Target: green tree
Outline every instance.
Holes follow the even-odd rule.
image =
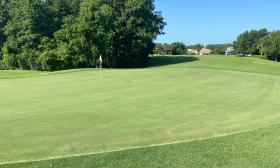
[[[70,15],[74,15],[77,16],[79,12],[80,2],[81,4],[82,0],[50,0],[45,3],[48,5],[50,12],[49,10],[49,15],[52,19],[53,23],[50,25],[54,27],[49,27],[49,29],[53,29],[50,31],[53,33],[58,30],[60,29],[63,24],[63,22],[64,18]]]
[[[10,18],[5,28],[5,34],[7,38],[3,48],[4,54],[3,60],[7,67],[11,69],[15,68],[28,69],[39,69],[37,61],[38,56],[38,52],[37,47],[39,44],[42,36],[49,36],[51,35],[49,27],[49,19],[47,13],[48,11],[46,6],[45,1],[37,0],[12,0],[9,4],[9,14]]]
[[[134,67],[143,66],[152,52],[154,47],[153,42],[158,35],[163,33],[162,31],[165,24],[160,12],[156,11],[153,0],[51,0],[7,0],[8,5],[3,5],[5,0],[0,0],[1,4],[0,8],[5,10],[1,10],[0,21],[3,22],[2,16],[6,16],[5,9],[8,17],[0,28],[0,35],[1,45],[4,41],[3,50],[4,55],[3,61],[7,68],[11,69],[18,68],[24,69],[53,70],[72,68],[95,67],[98,62],[99,56],[102,55],[104,67]]]
[[[172,55],[182,55],[186,53],[186,47],[184,43],[180,42],[176,42],[171,44],[172,48]]]
[[[154,0],[119,0],[115,2],[114,8],[117,14],[117,22],[116,33],[114,37],[114,54],[116,57],[116,67],[124,67],[143,66],[146,62],[150,53],[152,53],[154,46],[153,39],[154,41],[158,34],[162,34],[162,31],[165,24],[162,17],[160,12],[155,11]]]
[[[258,41],[263,37],[267,35],[268,33],[267,29],[263,29],[259,30],[255,30],[247,31],[239,35],[235,43],[235,49],[238,54],[242,55],[246,55],[250,54],[255,55],[259,55],[260,53],[260,51],[258,47]]]
[[[64,55],[70,60],[78,56],[79,60],[84,62],[81,66],[96,66],[99,56],[102,55],[103,59],[103,66],[108,67],[128,67],[143,66],[147,60],[150,53],[152,53],[154,46],[153,40],[157,37],[157,35],[162,33],[162,29],[164,25],[163,19],[160,14],[154,10],[153,0],[125,0],[114,1],[106,0],[87,0],[81,3],[80,13],[77,19],[71,18],[68,23],[66,22],[62,29],[55,33],[55,37],[60,45],[65,46],[67,51]],[[71,66],[77,66],[77,64]]]
[[[199,44],[195,44],[193,47],[193,49],[199,52],[200,52],[200,51],[204,46],[204,45],[197,43]]]
[[[80,6],[81,4],[84,0],[68,0],[69,5],[70,9],[70,10],[71,15],[73,15],[77,16],[78,15],[80,10]]]
[[[268,35],[262,38],[259,42],[259,47],[263,54],[264,53],[267,57],[268,59],[278,61],[280,60],[280,31],[273,31]]]
[[[6,39],[6,37],[4,33],[4,28],[6,25],[9,19],[8,8],[8,0],[0,0],[0,49],[2,48],[4,43]]]

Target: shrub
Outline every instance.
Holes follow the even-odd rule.
[[[58,69],[63,69],[63,60],[59,58],[54,50],[49,51],[45,52],[40,56],[39,61],[41,64],[42,70],[51,71],[60,70]]]

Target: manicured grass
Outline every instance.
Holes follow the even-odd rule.
[[[279,69],[280,63],[251,57],[247,57],[225,56],[191,56],[187,57],[177,56],[157,56],[151,58],[151,66],[155,66],[166,65],[163,67],[168,68],[195,68],[210,69],[223,70],[240,71],[244,72],[263,73],[269,74],[280,75],[280,73]]]
[[[149,168],[153,167],[170,168],[203,168],[207,167],[216,168],[239,168],[243,167],[250,168],[276,168],[280,167],[280,134],[279,136],[280,128],[279,124],[268,128],[267,128],[246,133],[223,137],[185,143],[137,149],[128,150],[103,154],[68,158],[20,164],[6,165],[2,166],[2,168],[47,168],[51,167],[56,168],[89,168],[93,167],[104,168],[120,168],[124,167],[129,168]]]
[[[44,72],[31,71],[27,71],[13,70],[15,71],[9,70],[5,70],[7,71],[0,71],[0,79],[6,79],[21,78],[31,77],[40,75],[47,74]]]
[[[50,73],[30,78],[29,72],[19,78],[0,80],[0,136],[0,162],[6,162],[24,160],[46,159],[50,157],[65,156],[115,150],[126,148],[181,141],[185,141],[236,133],[248,130],[265,127],[280,121],[279,107],[280,103],[280,64],[258,59],[214,56],[209,57],[152,57],[151,62],[151,68],[140,69],[100,70],[79,70]],[[113,153],[93,157],[105,157],[103,161],[92,164],[103,164],[113,161],[106,167],[114,167],[116,158],[120,162],[126,162],[125,158]],[[154,155],[157,159],[167,157],[169,153],[160,152],[160,155]],[[130,159],[141,157],[146,158],[141,151]],[[83,158],[77,158],[77,164],[84,163]],[[76,163],[67,160],[62,160],[63,164],[69,161],[71,166]],[[49,162],[44,162],[34,165],[49,164]],[[126,164],[134,165],[128,159]],[[213,147],[213,152],[220,153]],[[193,159],[200,159],[200,155]],[[169,149],[168,145],[163,151]],[[89,156],[89,161],[93,158]],[[208,149],[212,149],[210,145]]]

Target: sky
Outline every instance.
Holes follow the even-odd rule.
[[[159,36],[156,42],[166,43],[179,42],[183,42],[188,45],[199,43],[206,45],[207,44],[226,43],[234,41],[239,34],[247,30],[255,29],[266,28],[270,31],[280,29],[280,0],[155,0],[156,11],[161,11],[167,25],[164,28],[165,35]]]

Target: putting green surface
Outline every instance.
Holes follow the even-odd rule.
[[[45,73],[30,77],[32,72],[17,72],[26,74],[10,79],[9,75],[0,79],[0,136],[0,163],[26,160],[47,159],[51,157],[59,157],[116,150],[126,148],[146,146],[158,144],[193,140],[237,133],[269,126],[275,123],[280,123],[280,64],[251,58],[244,58],[212,56],[210,57],[153,57],[151,61],[152,68],[123,70],[86,70],[66,71],[54,73]],[[5,76],[5,70],[0,75]]]

